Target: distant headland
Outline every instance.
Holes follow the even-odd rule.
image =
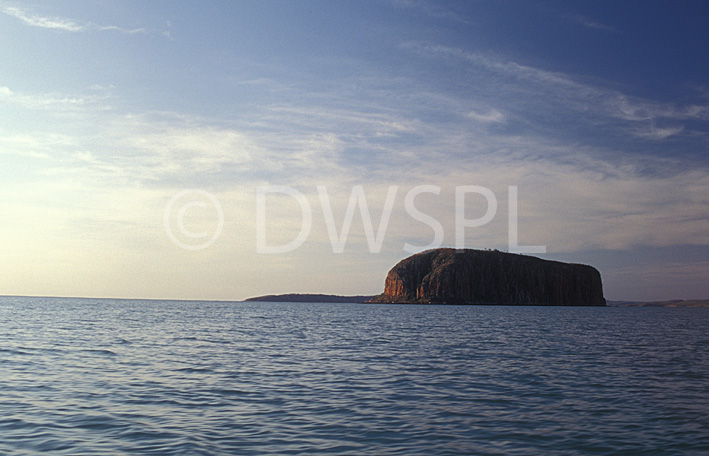
[[[292,294],[269,295],[254,297],[246,299],[245,301],[276,302],[315,302],[338,303],[364,303],[372,299],[374,296],[346,296],[322,294],[304,294],[290,293]]]

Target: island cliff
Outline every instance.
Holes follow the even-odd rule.
[[[503,305],[536,305],[605,306],[600,273],[591,266],[550,261],[534,257],[497,251],[463,249],[459,250],[446,248],[426,251],[404,259],[391,269],[386,278],[384,292],[369,302],[390,303],[492,304]]]

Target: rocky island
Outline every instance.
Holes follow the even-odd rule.
[[[386,277],[384,293],[368,301],[375,303],[425,303],[458,304],[524,305],[559,306],[605,306],[600,272],[591,266],[546,260],[535,257],[492,250],[481,250],[442,248],[423,252],[404,259],[391,269]]]

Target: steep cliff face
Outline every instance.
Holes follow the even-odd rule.
[[[384,292],[370,302],[387,302],[473,304],[525,305],[586,305],[605,306],[600,274],[595,268],[585,265],[564,263],[527,256],[496,251],[436,249],[420,253],[403,260],[390,270],[386,279]]]

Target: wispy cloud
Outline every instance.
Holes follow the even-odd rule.
[[[409,42],[401,44],[402,48],[419,55],[451,59],[462,61],[519,78],[539,81],[560,86],[577,87],[581,85],[563,73],[544,70],[529,66],[520,64],[510,60],[505,60],[493,55],[467,51],[459,48],[422,42]]]
[[[473,21],[466,17],[442,6],[438,3],[425,0],[390,0],[395,7],[414,9],[420,11],[429,16],[434,18],[463,23],[472,25]]]
[[[654,125],[650,125],[650,126],[638,129],[635,134],[639,137],[652,140],[663,140],[668,138],[674,136],[678,135],[684,131],[684,126],[666,127],[657,127]]]
[[[41,159],[50,159],[54,150],[58,147],[64,147],[71,143],[71,139],[65,136],[60,135],[42,134],[38,135],[22,134],[11,134],[0,129],[0,155],[14,155],[23,156]]]
[[[616,28],[596,20],[588,16],[577,14],[566,14],[561,16],[566,20],[572,23],[578,24],[586,28],[605,32],[616,33],[620,33],[620,31]]]
[[[72,32],[80,32],[86,30],[86,25],[79,24],[69,19],[57,17],[42,16],[30,13],[18,7],[13,6],[3,5],[0,10],[4,13],[20,20],[28,25],[37,27],[62,30]]]
[[[29,94],[20,92],[16,92],[5,86],[0,86],[0,102],[11,103],[28,109],[65,110],[73,110],[78,109],[89,104],[93,104],[105,97],[93,95],[85,95],[75,96],[63,94]]]
[[[701,120],[705,121],[709,120],[709,105],[702,106],[694,104],[685,106],[679,106],[675,104],[658,102],[650,100],[646,100],[629,97],[617,92],[607,91],[608,104],[619,118],[631,121],[639,121],[665,119],[672,120]]]
[[[78,22],[68,18],[53,16],[45,16],[28,11],[19,7],[6,4],[0,4],[0,12],[18,19],[24,23],[30,26],[69,32],[104,31],[115,31],[128,34],[143,33],[147,32],[144,28],[129,29],[113,25],[101,25],[90,22]]]
[[[576,76],[523,64],[491,54],[484,54],[453,47],[422,42],[409,42],[401,45],[402,49],[415,55],[426,58],[444,59],[452,65],[462,65],[471,72],[471,80],[485,89],[484,94],[494,94],[498,105],[527,118],[526,120],[538,122],[548,116],[551,120],[549,124],[566,127],[568,123],[568,112],[573,112],[575,121],[587,123],[597,129],[599,125],[625,132],[626,136],[643,137],[648,140],[661,141],[676,135],[696,136],[695,128],[705,131],[709,115],[709,105],[690,104],[684,105],[640,98],[625,94],[617,89],[586,82],[582,76]],[[660,128],[656,126],[664,122],[674,122],[673,126]],[[682,122],[695,122],[691,126]]]
[[[495,109],[493,109],[486,113],[482,113],[471,111],[468,115],[470,118],[478,122],[487,123],[498,123],[504,121],[505,117],[501,112]]]

